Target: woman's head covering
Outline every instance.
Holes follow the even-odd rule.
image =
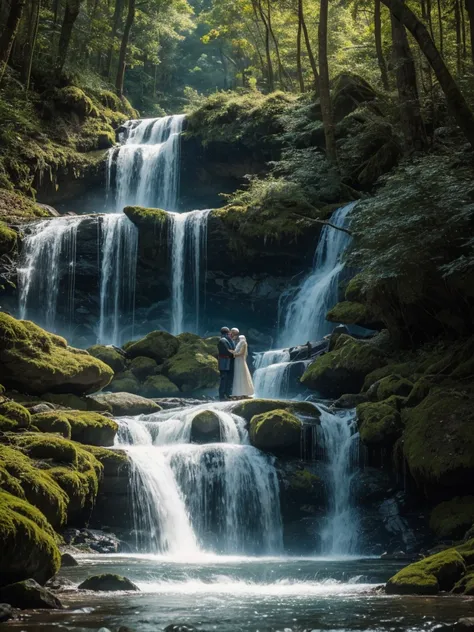
[[[239,335],[239,341],[246,341],[245,335]]]

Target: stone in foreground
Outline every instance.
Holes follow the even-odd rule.
[[[62,608],[62,603],[51,591],[41,586],[34,579],[28,579],[23,581],[5,586],[0,589],[0,599],[10,604],[11,606],[22,609],[58,609]]]
[[[94,401],[111,406],[113,416],[131,416],[143,414],[149,414],[160,411],[161,407],[153,401],[135,394],[124,392],[117,392],[113,393],[103,393],[91,396]]]
[[[139,588],[132,581],[125,577],[108,573],[92,576],[88,578],[78,586],[79,589],[95,591],[104,591],[108,592],[119,591],[139,591]]]

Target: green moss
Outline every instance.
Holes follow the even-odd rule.
[[[359,392],[367,375],[376,369],[386,364],[387,360],[382,351],[370,342],[360,341],[346,335],[340,335],[336,343],[334,350],[319,357],[309,366],[301,378],[301,382],[307,387],[317,391],[324,396],[338,397],[345,393],[355,393]]]
[[[87,403],[86,399],[72,394],[46,393],[41,396],[41,398],[43,401],[51,403],[57,406],[69,408],[77,410],[87,410]]]
[[[376,396],[379,401],[385,400],[394,395],[402,397],[407,397],[413,389],[413,383],[409,380],[398,375],[390,375],[381,379],[377,385]]]
[[[403,436],[404,440],[404,454],[411,474],[428,495],[440,495],[440,491],[453,490],[459,494],[470,486],[468,482],[474,474],[474,394],[468,391],[463,392],[433,388],[425,399],[414,408],[404,410],[403,415],[406,425]]]
[[[132,360],[129,368],[135,377],[141,381],[145,380],[148,377],[156,374],[159,371],[157,362],[151,358],[138,356]]]
[[[125,368],[126,362],[125,357],[113,348],[114,347],[103,345],[94,345],[88,349],[89,354],[105,363],[116,373],[123,371]]]
[[[10,425],[6,422],[12,423],[14,428],[22,428],[24,429],[29,427],[31,422],[31,416],[28,410],[23,406],[13,401],[5,401],[0,403],[0,427],[4,426],[3,430],[8,428],[4,427]]]
[[[17,222],[31,221],[39,218],[48,216],[48,212],[44,209],[40,207],[32,200],[15,192],[0,188],[0,218],[10,223]],[[13,235],[6,235],[5,238],[12,244]],[[15,242],[17,237],[15,232]]]
[[[17,498],[6,492],[0,491],[0,558],[2,562],[0,566],[0,586],[28,578],[32,578],[39,582],[43,583],[58,572],[60,567],[60,555],[53,530],[43,514],[37,509],[24,500]]]
[[[346,301],[351,301],[361,302],[363,298],[363,291],[365,283],[362,275],[358,274],[351,279],[348,283],[345,290],[345,297]]]
[[[430,527],[439,538],[448,538],[455,539],[462,538],[466,532],[474,523],[474,496],[458,496],[448,501],[442,502],[433,509],[430,516]]]
[[[395,374],[401,377],[406,378],[412,377],[416,370],[416,362],[410,362],[400,363],[388,364],[377,369],[369,373],[364,380],[363,391],[367,391],[374,383],[379,381],[385,377]]]
[[[66,86],[66,87],[55,90],[52,96],[53,99],[58,106],[73,112],[84,118],[89,115],[93,115],[98,116],[98,113],[91,99],[80,88],[73,86]]]
[[[42,394],[48,392],[70,392],[76,394],[82,394],[95,391],[107,385],[114,374],[109,367],[86,352],[68,347],[65,340],[58,336],[50,334],[30,321],[19,321],[4,313],[0,313],[0,379],[5,385],[36,394]]]
[[[125,468],[129,467],[129,458],[126,452],[118,450],[108,450],[110,449],[94,446],[85,446],[84,450],[88,451],[92,455],[102,464],[104,475],[107,476],[115,475]]]
[[[125,392],[135,394],[140,394],[142,389],[142,385],[140,383],[130,370],[121,373],[117,373],[107,389],[114,393]]]
[[[175,396],[179,394],[180,392],[179,388],[169,379],[163,375],[152,375],[145,380],[141,392],[146,397],[154,397]]]
[[[126,206],[123,211],[126,216],[138,227],[159,228],[164,228],[167,224],[169,215],[164,210],[151,208],[147,208],[136,206]]]
[[[331,322],[347,324],[366,324],[374,322],[374,318],[369,312],[367,306],[359,302],[351,301],[338,302],[326,315],[326,319]]]
[[[474,596],[474,571],[469,573],[468,573],[457,582],[452,590],[453,593],[462,594],[469,596]]]
[[[134,358],[140,356],[151,358],[160,364],[178,352],[180,344],[178,339],[167,332],[163,331],[153,331],[143,338],[135,342],[128,343],[124,346],[129,357]]]
[[[70,441],[63,438],[48,434],[24,433],[15,437],[14,441],[16,446],[32,459],[48,459],[60,463],[67,463],[73,465],[77,465],[77,451],[75,445]]]
[[[387,582],[386,592],[390,594],[437,594],[439,590],[450,591],[466,571],[465,561],[458,551],[454,549],[449,549],[410,565],[400,571]]]
[[[295,471],[289,478],[288,481],[291,488],[296,491],[300,491],[310,493],[315,485],[320,481],[319,477],[315,475],[306,469],[304,469]]]
[[[216,358],[206,353],[205,345],[200,338],[198,342],[178,342],[179,346],[178,352],[167,360],[164,365],[163,370],[167,377],[183,392],[187,392],[216,387],[218,383],[219,377],[218,364]]]
[[[206,352],[210,355],[217,358],[218,356],[218,349],[217,347],[220,336],[213,336],[211,337],[205,338],[203,341],[206,347]]]
[[[280,400],[260,399],[251,399],[236,403],[232,409],[233,413],[240,416],[249,421],[256,415],[279,409],[286,410],[295,415],[299,415],[316,419],[320,417],[320,412],[314,405],[309,402],[296,402]]]
[[[368,402],[360,404],[356,407],[360,436],[363,443],[370,446],[392,446],[402,433],[402,424],[399,412],[392,406],[384,402]]]
[[[301,434],[302,422],[294,415],[286,410],[278,409],[254,416],[250,422],[250,437],[252,445],[260,449],[278,453],[293,452],[296,446],[299,446]]]
[[[46,413],[40,413],[33,416],[33,424],[37,426],[42,432],[58,432],[66,438],[88,445],[107,446],[113,445],[115,435],[118,429],[118,425],[115,421],[96,412],[60,410]]]
[[[12,253],[16,249],[17,245],[17,233],[6,225],[5,223],[0,221],[0,255]]]

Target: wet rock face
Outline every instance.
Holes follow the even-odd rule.
[[[61,601],[49,590],[41,586],[34,579],[29,579],[5,586],[0,589],[0,600],[4,601],[14,607],[22,609],[33,609],[37,608],[44,609],[58,609],[62,608]]]
[[[195,443],[212,443],[220,441],[220,422],[217,414],[210,410],[205,410],[198,413],[192,420],[191,441]]]

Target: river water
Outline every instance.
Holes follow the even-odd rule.
[[[472,612],[472,600],[460,597],[401,597],[378,594],[375,588],[400,568],[400,564],[376,559],[271,558],[208,556],[204,554],[190,560],[149,555],[107,555],[79,556],[80,566],[61,570],[61,575],[77,584],[92,574],[108,572],[126,575],[140,587],[140,593],[92,593],[73,591],[60,594],[67,610],[38,613],[21,621],[0,626],[0,630],[23,630],[27,632],[43,632],[51,630],[77,632],[105,627],[114,632],[123,624],[138,632],[159,632],[171,623],[184,623],[195,626],[201,631],[236,632],[257,632],[346,631],[388,632],[432,630],[435,625],[442,622],[449,623]]]

